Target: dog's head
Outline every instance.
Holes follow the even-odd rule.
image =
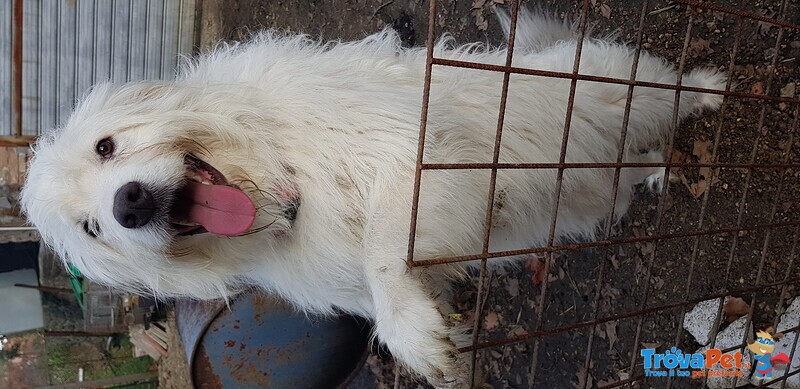
[[[262,230],[276,234],[292,224],[293,195],[278,196],[276,187],[267,187],[270,179],[249,176],[247,167],[269,156],[254,157],[240,127],[253,120],[251,110],[224,109],[231,96],[215,96],[213,91],[192,90],[165,83],[135,83],[121,86],[99,85],[85,98],[62,128],[42,137],[35,146],[21,200],[24,211],[46,241],[66,261],[72,263],[89,278],[117,287],[168,296],[216,297],[228,294],[243,270],[236,268],[240,259],[227,257],[224,249],[243,237]]]

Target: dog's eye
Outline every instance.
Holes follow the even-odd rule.
[[[96,238],[97,236],[95,232],[91,229],[88,221],[84,221],[82,224],[83,229],[86,234],[93,238]]]
[[[113,153],[114,149],[114,144],[110,138],[104,138],[97,143],[96,148],[97,153],[104,158],[110,158]]]

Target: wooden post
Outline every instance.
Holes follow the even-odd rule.
[[[36,138],[32,136],[0,136],[0,147],[27,147],[34,142]]]

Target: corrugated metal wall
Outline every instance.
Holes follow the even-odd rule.
[[[107,80],[118,82],[146,79],[173,79],[180,54],[189,54],[194,44],[195,0],[23,0],[23,80],[22,125],[24,135],[35,135],[57,126],[67,118],[77,100],[95,83]],[[0,135],[13,135],[13,115],[11,103],[12,0],[0,0],[0,95]]]

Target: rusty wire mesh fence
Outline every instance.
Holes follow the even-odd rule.
[[[436,58],[433,49],[437,32],[437,3],[430,1],[427,60],[407,264],[411,268],[479,260],[481,264],[469,301],[458,307],[471,309],[472,344],[459,350],[490,372],[505,364],[511,373],[493,377],[496,385],[557,387],[570,382],[575,387],[737,387],[750,382],[751,369],[744,367],[741,376],[720,377],[705,369],[691,379],[647,376],[640,350],[653,348],[660,352],[675,346],[690,354],[702,346],[726,353],[741,352],[748,363],[755,363],[746,348],[755,331],[775,327],[792,363],[776,367],[773,378],[754,383],[759,387],[800,387],[800,365],[795,360],[798,324],[786,314],[800,280],[796,258],[800,221],[796,215],[800,160],[794,148],[800,105],[793,86],[798,77],[796,54],[800,47],[797,5],[787,0],[768,2],[718,3],[677,0],[670,2],[638,1],[630,42],[636,56],[627,80],[580,73],[581,49],[589,25],[601,17],[596,0],[584,0],[573,5],[579,32],[572,72],[566,73],[512,66],[515,27],[521,1],[507,2],[513,18],[504,66]],[[492,162],[483,163],[427,163],[423,159],[431,90],[437,67],[456,67],[503,74]],[[423,175],[450,170],[489,171],[483,251],[469,255],[440,258],[416,258],[414,254],[420,193],[424,193]],[[508,91],[515,77],[547,77],[571,80],[559,160],[543,163],[500,163]],[[489,250],[498,174],[514,169],[550,169],[557,184],[547,245],[508,251]],[[621,125],[618,159],[599,163],[570,163],[567,152],[573,106],[581,82],[627,85],[625,115]],[[561,242],[555,234],[563,176],[569,169],[601,169],[614,169],[614,193],[609,216],[595,242]],[[630,163],[623,160],[634,88],[658,88],[674,91],[673,128],[665,147],[666,163]],[[611,223],[621,170],[635,167],[660,167],[676,181],[655,194],[639,193],[645,199],[622,224]],[[544,278],[526,297],[515,288],[503,287],[496,281],[506,275],[486,265],[495,259],[528,254]],[[710,63],[728,75],[724,91],[682,86],[681,77],[698,62],[692,52],[714,53]],[[677,107],[683,91],[708,93],[725,96],[720,111],[679,126]],[[676,63],[678,78],[669,84],[636,80],[640,51],[649,49]],[[711,326],[707,345],[687,335],[683,319],[699,303],[705,304]],[[679,14],[669,27],[674,38],[683,45],[659,52],[659,37],[647,31],[666,8]],[[516,318],[499,316],[494,308],[518,306]],[[750,310],[735,315],[727,302],[734,297]]]

